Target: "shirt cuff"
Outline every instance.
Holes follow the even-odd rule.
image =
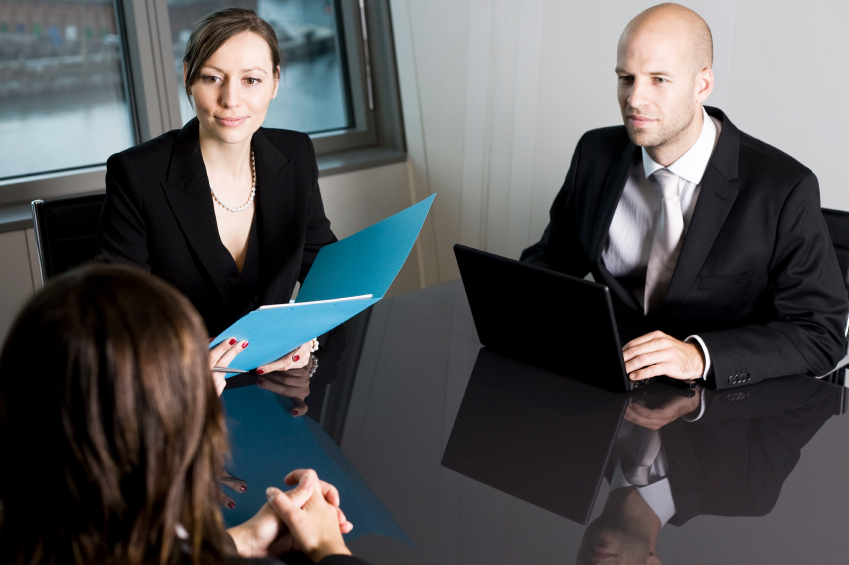
[[[705,381],[710,370],[711,362],[709,352],[705,344],[701,338],[697,335],[693,335],[688,337],[683,341],[686,343],[691,343],[695,341],[699,344],[704,355],[705,360],[705,364],[704,371],[701,377]]]
[[[687,422],[694,422],[700,419],[704,415],[706,407],[706,401],[705,396],[704,389],[701,385],[697,385],[696,389],[699,389],[700,398],[699,407],[699,413],[694,417],[688,419],[687,415],[682,416],[682,419]]]

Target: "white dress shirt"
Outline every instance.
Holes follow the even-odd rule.
[[[645,280],[655,226],[662,208],[660,187],[649,179],[654,172],[664,167],[651,159],[645,148],[641,148],[641,159],[636,159],[631,166],[624,190],[613,217],[606,244],[602,252],[602,263],[614,277],[630,277]],[[703,125],[701,133],[693,146],[677,160],[666,168],[679,177],[679,197],[683,216],[685,237],[700,193],[701,181],[721,131],[721,122],[709,116],[703,107]],[[686,341],[698,341],[705,356],[704,379],[710,368],[710,358],[705,343],[697,336],[689,336]],[[642,308],[644,300],[644,285],[635,289],[635,295]]]

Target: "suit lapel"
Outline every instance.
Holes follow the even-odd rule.
[[[597,264],[597,272],[601,280],[595,281],[606,285],[625,305],[632,309],[642,311],[635,297],[634,292],[630,291],[612,275],[602,263],[600,259]]]
[[[708,107],[709,114],[719,118],[722,124],[719,140],[705,172],[695,210],[676,265],[664,303],[674,304],[682,301],[693,284],[725,221],[739,192],[730,181],[737,178],[740,133],[721,111]]]
[[[292,255],[290,248],[293,243],[293,234],[294,224],[293,217],[295,205],[293,169],[290,165],[291,161],[272,144],[261,129],[254,134],[252,142],[256,161],[257,187],[256,202],[261,269],[259,299],[259,303],[264,305],[277,303],[283,285],[287,279],[285,271],[286,262]]]
[[[602,263],[601,256],[614,214],[622,195],[635,154],[636,146],[629,142],[622,152],[620,159],[610,169],[602,193],[590,242],[590,257],[603,281],[619,299],[629,306],[638,309],[639,307],[631,292],[627,291],[607,270]]]
[[[633,143],[628,143],[622,153],[620,160],[612,166],[607,177],[602,194],[597,216],[594,226],[590,247],[592,263],[601,260],[602,248],[609,230],[614,214],[622,195],[627,179],[630,168],[634,158],[636,147]]]
[[[162,185],[167,200],[189,244],[199,259],[221,295],[222,301],[226,300],[228,292],[226,270],[222,254],[220,240],[207,176],[198,142],[198,124],[196,119],[189,122],[179,133],[173,149],[166,180]]]

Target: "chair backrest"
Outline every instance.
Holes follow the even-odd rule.
[[[36,200],[32,202],[33,223],[41,273],[42,283],[95,257],[98,219],[106,194],[91,195],[58,199],[48,201]]]
[[[848,292],[849,290],[849,212],[827,209],[823,208],[822,212],[828,226],[829,233],[831,237],[843,278]]]

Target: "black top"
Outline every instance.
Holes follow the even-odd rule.
[[[260,267],[256,226],[256,216],[250,226],[246,256],[241,273],[239,271],[233,256],[223,243],[221,245],[227,274],[228,288],[226,302],[226,310],[228,318],[235,320],[240,318],[255,309],[258,300],[259,272]]]
[[[226,258],[222,252],[206,170],[198,143],[198,122],[194,118],[181,130],[175,130],[110,157],[107,163],[106,196],[98,227],[98,252],[107,260],[134,263],[172,284],[188,297],[201,314],[211,335],[217,335],[238,318],[229,305],[230,287]],[[288,303],[297,281],[303,282],[320,248],[336,241],[324,212],[318,181],[318,172],[312,143],[306,134],[292,131],[260,128],[250,140],[255,153],[257,183],[255,220],[258,273],[255,305]]]

